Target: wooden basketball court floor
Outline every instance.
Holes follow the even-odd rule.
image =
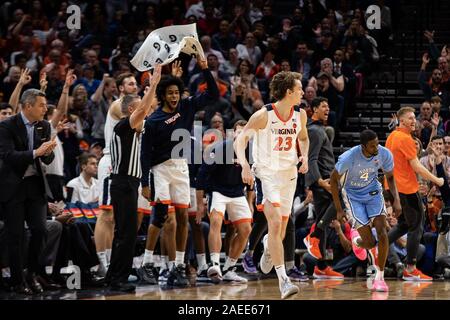
[[[306,282],[296,283],[300,289],[299,293],[289,298],[289,300],[450,300],[450,281],[412,282],[395,279],[388,279],[387,283],[390,288],[389,293],[371,292],[367,287],[366,278],[348,278],[344,280],[310,280]],[[120,294],[116,293],[112,295],[107,294],[83,298],[98,300],[204,300],[280,300],[280,296],[277,279],[273,277],[264,279],[250,281],[246,284],[239,284],[225,283],[216,285],[212,284],[198,283],[186,288],[167,288],[163,286],[138,286],[136,292],[132,294]]]

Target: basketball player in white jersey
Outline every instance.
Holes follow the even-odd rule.
[[[235,146],[237,158],[242,167],[242,174],[243,182],[250,185],[254,181],[250,166],[245,157],[245,151],[249,139],[253,136],[253,172],[261,181],[264,197],[263,201],[264,211],[268,224],[268,235],[263,239],[264,251],[260,264],[261,270],[265,273],[269,273],[274,265],[279,281],[279,285],[282,299],[298,292],[298,287],[292,284],[287,276],[284,264],[283,241],[296,187],[297,175],[297,163],[301,162],[299,172],[305,174],[308,170],[308,157],[309,141],[306,126],[307,116],[305,111],[297,106],[303,95],[301,80],[301,74],[294,72],[280,72],[274,76],[270,84],[271,96],[278,101],[265,106],[252,115],[242,133],[238,136]],[[298,157],[297,146],[301,152],[301,158]]]
[[[114,229],[114,221],[112,209],[111,200],[109,189],[110,185],[110,174],[112,169],[111,165],[110,144],[114,127],[120,120],[122,116],[121,107],[121,101],[124,96],[128,94],[136,94],[138,90],[136,79],[132,73],[123,73],[118,76],[116,83],[120,93],[119,99],[113,102],[108,110],[104,128],[105,146],[103,150],[103,156],[100,161],[98,167],[99,204],[101,213],[97,221],[94,236],[97,253],[100,263],[100,267],[98,272],[100,276],[106,275],[106,273],[112,245]]]

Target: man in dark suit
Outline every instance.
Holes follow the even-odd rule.
[[[25,294],[40,293],[44,290],[36,279],[36,273],[39,267],[39,258],[46,239],[46,225],[47,197],[50,193],[41,163],[50,164],[54,158],[53,150],[57,144],[51,137],[50,123],[43,120],[47,110],[47,104],[45,94],[37,89],[28,89],[23,93],[21,100],[22,108],[21,112],[5,120],[0,123],[0,201],[3,205],[11,274],[11,284],[15,292]],[[24,259],[22,252],[24,233],[24,221],[26,221],[31,233],[30,245],[26,263],[28,270],[27,276],[23,275]]]

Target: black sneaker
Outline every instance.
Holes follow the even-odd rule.
[[[167,281],[167,285],[170,286],[185,287],[189,285],[189,282],[186,275],[185,266],[184,264],[179,264],[178,266],[174,266],[170,272]]]
[[[153,263],[147,263],[137,270],[138,275],[142,283],[153,285],[159,284],[158,283],[158,273]]]

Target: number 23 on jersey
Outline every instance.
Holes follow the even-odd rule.
[[[274,151],[289,151],[292,147],[292,137],[288,136],[289,137],[277,137],[275,143]]]

